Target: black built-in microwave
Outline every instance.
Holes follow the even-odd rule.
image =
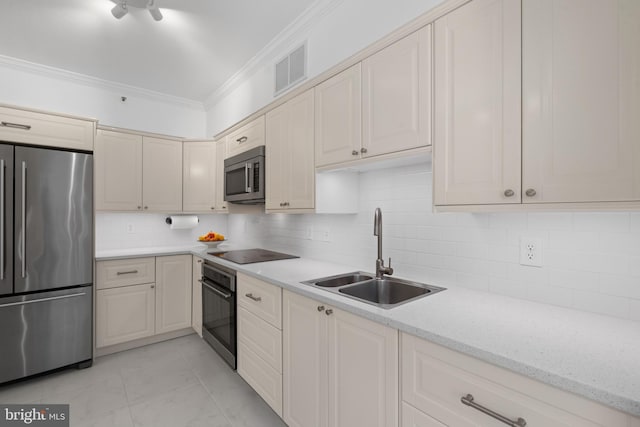
[[[224,200],[228,202],[242,204],[265,204],[265,146],[259,146],[224,160],[224,190],[225,188]]]

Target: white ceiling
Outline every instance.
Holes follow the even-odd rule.
[[[241,68],[281,31],[312,4],[315,0],[155,0],[164,16],[163,21],[155,22],[147,10],[130,7],[128,14],[118,21],[109,13],[114,4],[111,0],[3,0],[0,15],[0,55],[6,56],[196,101],[203,101]]]

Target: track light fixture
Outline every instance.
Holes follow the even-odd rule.
[[[142,8],[146,8],[150,13],[154,20],[159,21],[163,19],[163,15],[158,7],[155,3],[155,0],[113,0],[116,4],[111,11],[112,14],[115,18],[120,19],[128,13],[130,7]]]

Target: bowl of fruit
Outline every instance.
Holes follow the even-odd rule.
[[[209,232],[198,237],[198,242],[206,244],[210,248],[214,248],[225,241],[225,236],[219,233],[214,232],[210,231]]]

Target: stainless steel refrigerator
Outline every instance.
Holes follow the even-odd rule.
[[[93,159],[91,154],[0,143],[0,383],[6,382],[68,365],[90,366],[92,358],[93,268],[93,215],[92,211]]]

